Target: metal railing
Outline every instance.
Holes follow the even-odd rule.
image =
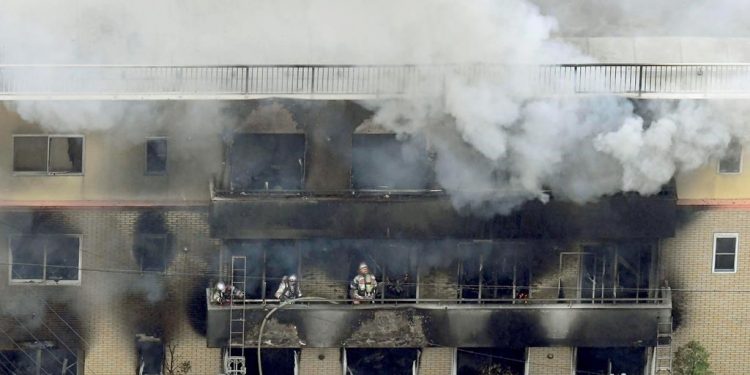
[[[247,99],[268,97],[313,98],[358,98],[412,95],[440,95],[447,87],[497,85],[514,94],[525,96],[618,95],[633,97],[671,97],[750,96],[750,64],[679,64],[665,65],[633,64],[572,64],[533,66],[474,64],[465,65],[264,65],[194,66],[0,65],[0,100],[51,99]]]
[[[420,304],[455,305],[465,305],[469,306],[484,305],[530,305],[553,304],[569,304],[608,305],[620,304],[624,305],[631,304],[671,304],[671,291],[668,287],[651,290],[653,295],[649,297],[603,297],[589,298],[585,297],[569,298],[541,298],[537,297],[521,298],[501,298],[385,298],[380,295],[373,299],[371,303],[361,303],[357,306]],[[272,298],[247,298],[243,300],[236,299],[235,304],[255,305],[278,304],[280,300]],[[304,301],[299,304],[314,304],[334,302],[338,304],[351,304],[352,300],[348,298],[332,298],[325,301]],[[210,299],[212,290],[208,288],[206,297]]]

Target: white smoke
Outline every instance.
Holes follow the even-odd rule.
[[[592,61],[574,48],[550,38],[560,26],[553,17],[543,15],[538,7],[524,0],[478,0],[467,2],[454,0],[366,1],[335,0],[223,1],[176,0],[158,1],[134,0],[126,2],[94,0],[50,1],[1,0],[4,12],[0,16],[0,61],[7,63],[204,64],[387,64],[484,63],[513,65],[563,63]],[[738,117],[719,115],[725,111],[744,112],[742,104],[715,104],[696,101],[652,107],[653,118],[643,118],[635,113],[633,103],[621,98],[536,99],[522,75],[510,68],[498,81],[470,82],[458,77],[449,77],[439,98],[430,100],[434,93],[416,92],[413,99],[368,105],[377,108],[374,121],[394,131],[426,138],[434,151],[438,183],[450,192],[456,207],[503,213],[529,199],[547,200],[550,191],[557,197],[583,203],[620,190],[654,194],[677,173],[693,170],[722,156],[733,138],[746,139],[747,129]],[[174,120],[140,104],[127,104],[20,102],[13,107],[26,119],[52,129],[111,129],[126,123]],[[614,4],[605,14],[618,14],[625,8]],[[222,110],[214,108],[208,114],[220,116]]]

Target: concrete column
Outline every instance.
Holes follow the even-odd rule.
[[[341,352],[340,348],[303,348],[300,355],[299,370],[299,374],[312,375],[341,375],[343,372],[341,358]]]
[[[575,371],[573,357],[574,348],[570,347],[529,347],[528,354],[527,365],[529,369],[528,375],[571,375]]]
[[[419,375],[452,375],[455,350],[454,348],[447,348],[441,347],[439,348],[423,348],[421,354],[419,364]]]

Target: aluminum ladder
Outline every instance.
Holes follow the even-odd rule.
[[[224,358],[225,375],[245,375],[247,371],[244,353],[245,335],[245,314],[244,301],[235,301],[235,290],[239,290],[244,294],[246,290],[246,256],[232,256],[231,261],[231,285],[234,289],[230,291],[230,307],[229,338],[227,348]]]
[[[672,329],[673,329],[671,317],[666,321],[661,321],[657,322],[657,344],[655,348],[655,368],[656,366],[655,375],[663,375],[672,374],[672,359],[673,354],[672,349]]]

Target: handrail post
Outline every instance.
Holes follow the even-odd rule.
[[[639,97],[642,96],[643,76],[643,65],[639,65],[638,74],[639,79],[638,82],[638,95]]]
[[[315,83],[316,68],[315,66],[311,66],[310,81],[310,93],[311,95],[315,93],[314,85]]]
[[[245,66],[243,69],[245,74],[243,94],[248,95],[249,93],[249,66]]]

